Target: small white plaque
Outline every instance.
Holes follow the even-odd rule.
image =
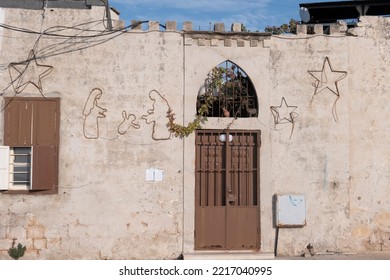
[[[148,168],[150,169],[146,169],[146,181],[154,181],[155,179],[155,173],[153,168]]]
[[[155,169],[154,172],[154,177],[155,181],[159,181],[158,182],[162,181],[164,176],[164,172],[163,170]]]

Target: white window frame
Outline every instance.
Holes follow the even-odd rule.
[[[6,146],[0,146],[0,190],[7,190],[9,189],[10,175],[10,171],[9,173],[10,167],[10,162],[9,164],[10,158],[10,147]]]
[[[15,163],[15,155],[14,148],[20,148],[18,147],[0,146],[1,158],[2,156],[0,167],[1,180],[0,185],[0,190],[31,190],[32,180],[32,155],[33,155],[32,151],[33,147],[22,147],[25,148],[29,148],[30,150],[29,157],[30,155],[30,163],[28,164],[19,163]],[[30,176],[29,181],[24,184],[14,184],[14,172],[15,174],[14,167],[16,166],[18,167],[23,166],[29,166],[30,172]]]

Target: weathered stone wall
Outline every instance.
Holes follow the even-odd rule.
[[[50,65],[54,68],[49,75],[41,79],[43,90],[42,94],[31,84],[19,95],[34,96],[61,96],[59,193],[55,195],[1,195],[0,213],[2,258],[7,257],[6,251],[11,245],[13,239],[27,246],[26,258],[77,259],[175,258],[181,253],[183,203],[181,198],[183,189],[182,168],[183,141],[179,139],[170,139],[170,134],[166,127],[166,113],[169,105],[180,116],[182,112],[183,67],[182,62],[183,45],[181,35],[176,33],[163,34],[158,32],[124,34],[120,32],[101,34],[104,9],[96,8],[89,11],[46,11],[43,29],[65,23],[69,26],[97,20],[93,25],[82,26],[96,31],[65,30],[65,34],[91,36],[83,38],[54,38],[44,35],[36,44],[39,34],[24,34],[3,29],[4,38],[13,37],[2,41],[1,61],[5,64],[25,60],[34,46],[37,55],[49,55],[37,62],[42,65]],[[7,10],[5,16],[6,24],[37,30],[41,27],[41,11]],[[96,102],[106,117],[99,118],[87,109],[93,97],[99,90],[102,94]],[[146,181],[145,170],[154,168],[164,171],[162,181]],[[10,80],[7,67],[2,70],[1,88],[6,88]],[[14,95],[12,87],[6,90],[6,96]],[[28,23],[20,20],[28,15],[30,19]],[[52,32],[64,34],[54,28]]]
[[[278,133],[272,133],[272,173],[274,192],[296,192],[305,194],[307,201],[307,226],[301,229],[283,229],[280,233],[280,250],[286,254],[297,253],[304,250],[306,244],[312,244],[316,252],[351,252],[369,250],[389,250],[389,155],[385,142],[389,137],[386,127],[390,126],[386,116],[386,107],[389,103],[388,93],[390,89],[386,76],[389,69],[389,19],[364,17],[356,28],[348,31],[348,37],[336,33],[322,36],[310,35],[299,38],[274,37],[271,54],[273,90],[272,94],[275,98],[272,103],[277,104],[281,96],[285,96],[290,106],[297,106],[295,112],[299,115],[296,120],[292,137],[288,139],[289,125]],[[322,80],[329,79],[331,83],[316,86],[314,76]],[[318,76],[324,64],[326,76]],[[334,82],[340,78],[336,88]]]
[[[387,144],[389,138],[387,108],[390,103],[388,74],[390,70],[389,19],[364,17],[356,28],[347,30],[333,26],[329,35],[322,34],[322,27],[316,27],[317,34],[307,35],[303,27],[298,35],[269,36],[261,33],[241,33],[238,25],[233,25],[233,32],[225,32],[223,26],[217,24],[214,32],[191,32],[191,23],[185,23],[182,31],[177,31],[174,22],[167,23],[167,30],[161,32],[157,22],[149,22],[149,32],[143,31],[140,27],[126,32],[115,30],[109,33],[101,22],[105,8],[95,7],[90,10],[59,10],[33,11],[17,9],[2,9],[0,18],[6,24],[37,31],[33,34],[1,28],[1,72],[0,85],[4,96],[14,96],[8,64],[26,60],[33,48],[37,57],[37,72],[40,65],[53,66],[50,74],[40,78],[42,92],[29,83],[19,96],[61,96],[59,193],[54,195],[15,195],[0,193],[0,257],[6,258],[13,239],[27,246],[26,258],[55,259],[138,259],[175,258],[181,253],[194,252],[194,207],[195,163],[194,134],[182,140],[170,134],[166,126],[168,109],[173,109],[178,123],[187,123],[194,118],[198,91],[209,71],[227,59],[240,66],[250,77],[255,87],[259,102],[259,118],[238,119],[210,118],[203,128],[261,129],[260,185],[261,252],[272,252],[275,244],[275,229],[273,223],[272,198],[274,194],[297,193],[306,195],[307,224],[304,228],[279,229],[278,254],[300,255],[310,242],[316,252],[348,252],[390,250],[390,212],[389,208],[390,154]],[[145,172],[155,170],[163,177],[154,181],[147,180]],[[39,34],[48,28],[50,32],[74,37],[56,37]],[[96,101],[98,112],[88,111],[88,104]],[[0,131],[3,131],[3,114],[0,114]],[[276,119],[271,107],[281,114]],[[78,29],[62,28],[65,23]],[[96,118],[100,110],[106,117]],[[0,132],[0,145],[4,139]],[[117,20],[115,26],[123,26]]]
[[[390,64],[389,57],[390,46],[389,42],[390,36],[389,18],[367,18],[362,19],[360,26],[356,30],[356,34],[361,34],[366,37],[352,37],[349,44],[350,58],[349,64],[355,79],[350,79],[350,125],[351,129],[350,142],[350,171],[351,175],[350,212],[352,217],[351,226],[351,232],[352,248],[357,247],[367,250],[389,250],[390,244],[390,201],[389,197],[390,151],[387,144],[389,137],[388,130],[390,123],[388,117],[388,112],[390,85],[388,77]]]

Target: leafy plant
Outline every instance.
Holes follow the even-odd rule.
[[[201,128],[201,124],[203,124],[207,121],[207,117],[206,117],[216,98],[214,95],[215,91],[220,91],[223,85],[223,77],[228,74],[228,70],[222,67],[214,67],[210,73],[208,78],[205,83],[206,87],[206,91],[203,95],[205,96],[205,102],[200,107],[194,120],[185,126],[175,123],[175,115],[171,108],[167,113],[167,117],[169,121],[167,125],[170,131],[177,137],[183,138],[188,136],[192,133],[197,129]]]
[[[15,245],[15,240],[13,240],[12,246],[8,251],[9,256],[16,260],[20,259],[19,258],[23,257],[26,250],[26,246],[24,246],[20,243],[19,242],[16,248]]]
[[[169,120],[168,126],[170,131],[175,134],[176,137],[180,137],[181,138],[189,136],[192,133],[197,129],[201,128],[201,124],[205,123],[207,121],[207,117],[205,116],[214,101],[214,97],[211,95],[207,97],[206,102],[202,105],[198,111],[198,113],[193,121],[188,124],[187,126],[183,126],[178,124],[174,122],[175,120],[175,115],[171,109],[167,112],[167,116]]]
[[[296,34],[297,32],[297,25],[300,23],[296,20],[292,19],[290,19],[289,23],[282,24],[281,26],[266,26],[265,31],[275,35],[283,34],[287,33],[291,33]]]

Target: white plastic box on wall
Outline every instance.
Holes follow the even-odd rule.
[[[281,195],[276,195],[276,227],[302,227],[306,225],[306,211],[305,196],[300,194],[285,194]]]

